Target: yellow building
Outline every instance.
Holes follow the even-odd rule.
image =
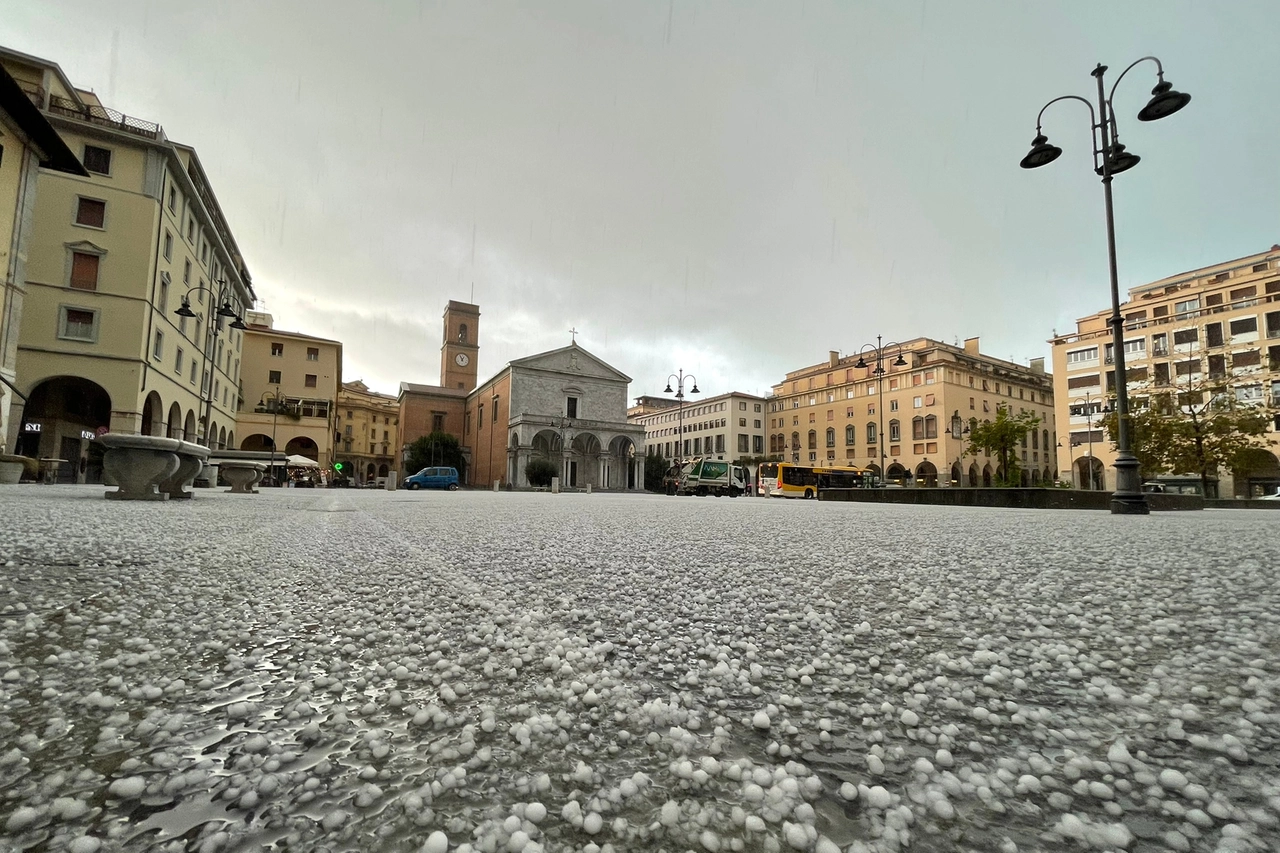
[[[304,456],[318,463],[323,477],[327,479],[333,462],[336,422],[335,414],[342,369],[342,344],[337,341],[274,329],[271,314],[249,311],[246,318],[241,389],[241,402],[236,421],[240,450],[270,451],[273,447],[288,455]]]
[[[768,453],[790,462],[813,465],[836,464],[870,468],[890,482],[928,486],[989,486],[1001,479],[998,460],[986,454],[968,455],[968,428],[994,418],[999,406],[1035,413],[1041,419],[1040,427],[1028,435],[1019,454],[1025,485],[1051,484],[1057,469],[1052,378],[1044,372],[1044,359],[1034,359],[1028,367],[979,353],[979,338],[969,338],[961,348],[922,337],[884,349],[883,375],[877,375],[874,353],[846,355],[831,351],[828,361],[788,373],[768,402]]]
[[[104,431],[175,436],[216,446],[233,444],[243,335],[230,325],[255,301],[248,272],[193,148],[170,142],[158,124],[122,114],[105,106],[92,93],[73,87],[56,63],[0,48],[0,61],[84,165],[87,176],[41,169],[27,250],[25,293],[17,351],[15,384],[26,399],[14,402],[9,445],[24,455],[66,459],[62,479],[99,480],[101,454],[91,437]],[[192,317],[174,314],[189,295]]]
[[[87,177],[88,173],[34,103],[35,92],[29,85],[25,87],[0,66],[0,454],[8,450],[10,431],[9,416],[16,385],[17,347],[26,286],[25,282],[28,242],[31,231],[40,168]]]
[[[371,391],[362,381],[356,381],[342,384],[338,394],[337,415],[335,421],[336,459],[344,464],[344,468],[353,484],[360,485],[387,477],[390,471],[399,469],[396,464],[399,448],[399,403],[397,397]],[[411,472],[399,472],[402,477]]]
[[[1242,404],[1280,407],[1280,244],[1269,251],[1178,274],[1131,289],[1121,311],[1124,321],[1124,356],[1131,411],[1143,408],[1150,393],[1222,385]],[[1066,432],[1060,477],[1082,488],[1115,489],[1114,448],[1098,422],[1113,405],[1115,387],[1113,334],[1109,326],[1110,308],[1077,320],[1077,332],[1052,338],[1058,419]],[[1249,496],[1280,489],[1280,415],[1275,416],[1268,449],[1255,454],[1251,468],[1236,472],[1220,471],[1219,494]]]

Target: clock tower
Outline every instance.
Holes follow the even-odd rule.
[[[443,314],[444,337],[441,352],[441,387],[471,392],[477,385],[478,335],[479,308],[475,305],[450,300]]]

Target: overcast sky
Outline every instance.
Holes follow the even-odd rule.
[[[1115,180],[1121,287],[1270,248],[1280,240],[1280,66],[1264,29],[1275,21],[1276,1],[1154,2],[690,2],[284,2],[171,3],[140,0],[0,0],[0,42],[59,63],[75,85],[95,90],[109,106],[162,124],[169,138],[196,146],[247,262],[262,304],[279,327],[342,340],[346,378],[394,393],[400,381],[437,382],[442,309],[450,298],[481,305],[481,379],[512,359],[577,341],[632,377],[631,396],[658,392],[678,367],[696,376],[703,394],[767,391],[785,373],[884,337],[982,338],[983,352],[1020,361],[1049,354],[1047,337],[1108,304],[1102,190],[1092,172],[1087,111],[1074,101],[1054,105],[1044,129],[1066,152],[1056,164],[1030,173],[1020,169],[1041,105],[1059,94],[1095,95],[1090,70],[1101,60],[1116,73],[1147,53],[1161,57],[1169,81],[1195,98],[1184,112],[1150,125],[1134,119],[1155,82],[1154,64],[1134,68],[1117,92],[1121,138],[1143,163]]]

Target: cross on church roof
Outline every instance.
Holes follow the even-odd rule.
[[[571,342],[576,344],[576,335],[579,331],[575,328],[571,328]]]

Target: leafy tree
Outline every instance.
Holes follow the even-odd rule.
[[[999,486],[1019,486],[1021,465],[1016,451],[1028,434],[1040,425],[1041,419],[1032,412],[1024,412],[1014,415],[1006,405],[998,406],[995,420],[979,424],[971,429],[967,453],[973,455],[984,453],[997,456],[1002,474]]]
[[[645,458],[644,475],[644,487],[646,491],[655,492],[663,492],[663,480],[670,465],[661,455],[656,452],[656,448],[649,448]]]
[[[406,466],[406,474],[412,474],[426,467],[452,467],[458,470],[460,479],[465,479],[466,460],[456,436],[438,430],[420,438],[410,444]]]
[[[525,469],[525,476],[532,487],[546,487],[550,486],[553,478],[559,475],[559,467],[549,459],[535,457],[528,462]]]
[[[1130,444],[1145,477],[1167,472],[1199,474],[1204,495],[1212,495],[1210,483],[1221,468],[1236,469],[1247,467],[1248,451],[1267,447],[1267,436],[1271,426],[1271,415],[1265,407],[1239,404],[1233,389],[1221,381],[1202,382],[1189,381],[1183,388],[1162,388],[1150,396],[1146,407],[1130,414]],[[1118,423],[1113,413],[1103,420],[1113,444],[1118,438]]]

